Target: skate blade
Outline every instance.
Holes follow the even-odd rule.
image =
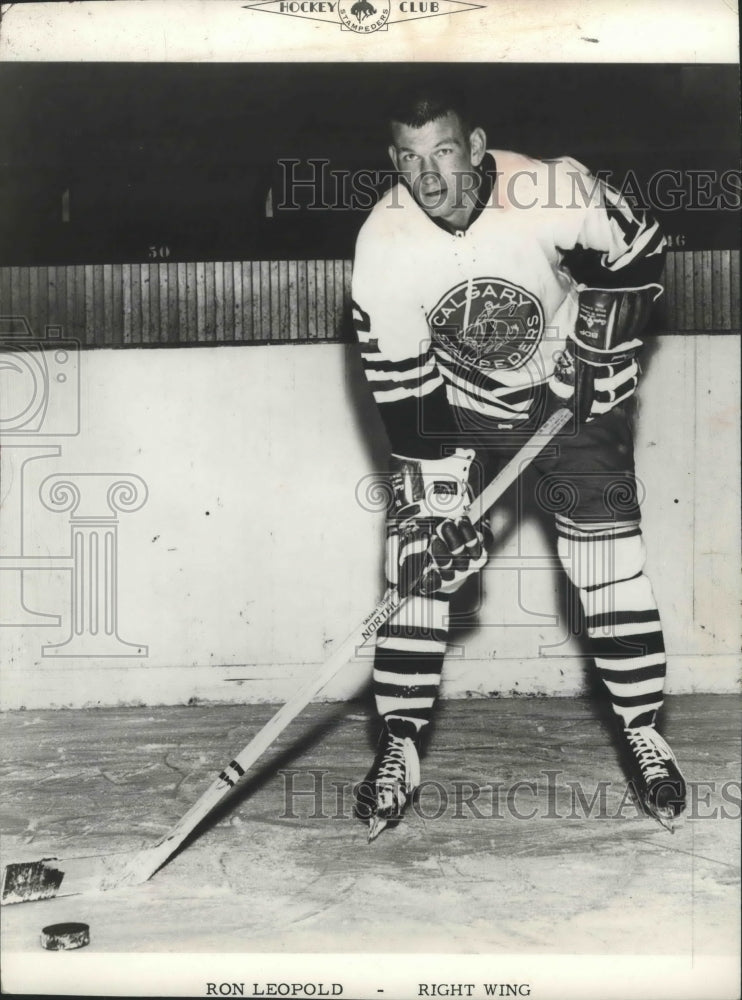
[[[370,843],[378,837],[381,832],[385,829],[388,824],[388,819],[377,814],[372,817],[369,823],[368,843]]]
[[[650,815],[658,821],[663,828],[674,834],[676,830],[680,829],[684,826],[685,818],[685,813],[675,814],[671,811],[655,810],[650,810]]]

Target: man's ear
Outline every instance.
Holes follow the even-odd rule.
[[[471,162],[474,167],[478,167],[481,163],[486,152],[486,145],[487,141],[485,132],[482,128],[478,127],[471,132],[470,136]]]
[[[398,154],[396,148],[393,144],[389,144],[388,151],[389,156],[393,163],[395,169],[399,170],[399,161]]]

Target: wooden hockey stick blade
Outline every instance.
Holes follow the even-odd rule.
[[[147,881],[170,857],[219,802],[223,800],[246,772],[290,723],[355,654],[406,601],[395,589],[390,589],[373,610],[350,634],[331,655],[319,671],[284,704],[229,764],[164,837],[152,846],[137,851],[101,856],[44,859],[7,865],[4,869],[0,904],[23,902],[134,885]],[[553,413],[474,501],[469,508],[472,519],[478,522],[537,455],[546,447],[572,416],[570,409],[563,408]]]
[[[102,891],[120,886],[131,863],[146,851],[134,850],[127,852],[60,859],[50,856],[31,862],[10,863],[4,868],[0,900],[3,905],[21,902],[49,899],[54,897]]]

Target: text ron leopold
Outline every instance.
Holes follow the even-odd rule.
[[[317,983],[259,983],[247,984],[247,991],[245,983],[229,982],[220,983],[206,983],[206,996],[237,997],[338,997],[343,995],[343,986],[336,983],[329,984]]]

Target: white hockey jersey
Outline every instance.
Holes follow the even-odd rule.
[[[354,321],[366,373],[395,450],[408,454],[414,449],[417,402],[436,393],[451,407],[471,411],[480,417],[511,428],[526,420],[537,387],[549,378],[576,318],[578,285],[562,265],[563,253],[578,246],[602,252],[601,263],[607,272],[626,273],[626,282],[613,280],[613,287],[642,283],[630,280],[632,265],[652,255],[662,256],[664,241],[656,223],[644,212],[633,212],[617,192],[572,159],[538,161],[516,153],[490,150],[483,163],[479,202],[465,230],[456,230],[428,216],[401,182],[381,198],[362,227],[357,241],[352,287]]]

